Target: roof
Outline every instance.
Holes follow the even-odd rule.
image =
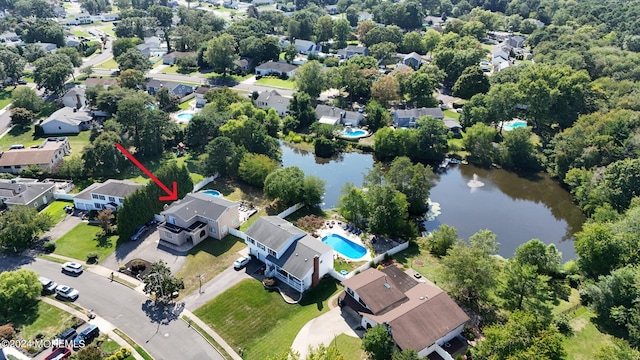
[[[457,128],[462,128],[459,122],[456,120],[452,118],[444,118],[443,121],[446,127],[450,129]]]
[[[367,50],[367,47],[355,45],[348,45],[347,47],[342,50],[353,52],[362,53]]]
[[[256,69],[259,70],[277,70],[275,71],[286,73],[294,70],[297,69],[297,66],[283,62],[279,62],[269,61],[267,62],[257,66]]]
[[[196,56],[196,53],[194,52],[181,52],[175,51],[173,52],[172,52],[163,56],[163,59],[175,58],[182,57],[192,56]]]
[[[343,285],[355,291],[370,310],[374,314],[382,313],[408,300],[403,291],[394,284],[392,284],[386,274],[373,268],[370,268],[364,272],[349,279],[343,281]]]
[[[410,58],[413,59],[417,60],[419,63],[422,59],[421,55],[415,52],[410,52],[412,53],[407,54],[404,56],[404,60],[406,60]]]
[[[289,222],[276,216],[263,216],[251,225],[245,232],[248,236],[256,240],[275,251],[279,252],[284,245],[293,237],[299,238],[307,234],[306,233]]]
[[[94,183],[79,193],[73,198],[88,200],[92,200],[91,193],[120,198],[124,198],[141,188],[145,185],[126,180],[118,180],[110,179],[102,183]]]
[[[214,90],[215,88],[204,86],[199,86],[194,92],[194,93],[199,94],[205,94],[210,91]]]
[[[171,214],[180,218],[187,222],[196,216],[200,216],[207,219],[216,220],[228,209],[238,205],[238,203],[221,198],[201,193],[189,193],[182,199],[175,202],[165,210],[161,214]]]
[[[117,80],[114,78],[104,78],[100,77],[102,78],[89,78],[85,80],[85,86],[89,87],[90,84],[92,86],[95,85],[111,86],[117,84]]]
[[[442,110],[438,107],[432,108],[428,108],[422,107],[424,108],[418,108],[403,110],[395,110],[394,115],[398,118],[406,118],[417,119],[424,116],[431,116],[435,118],[442,119],[444,118],[444,114]]]
[[[308,40],[295,39],[294,41],[294,45],[303,47],[308,48],[315,47],[316,45],[317,44],[313,42]]]
[[[150,48],[152,47],[149,44],[143,43],[144,44],[140,44],[136,46],[136,49],[141,50],[151,49]]]
[[[92,120],[92,118],[86,111],[80,110],[75,111],[74,112],[75,108],[67,107],[63,107],[55,112],[41,123],[41,126],[51,122],[57,121],[76,126],[83,122]]]
[[[357,119],[363,114],[356,112],[352,111],[348,111],[338,108],[326,105],[321,104],[316,106],[316,113],[318,120],[323,118],[328,119],[343,119],[341,118],[348,119]]]
[[[146,84],[146,88],[152,87],[157,90],[163,87],[167,87],[169,89],[173,89],[182,84],[174,82],[168,81],[163,81],[154,79],[150,79]]]
[[[44,193],[51,190],[55,187],[55,183],[34,183],[11,184],[20,186],[16,190],[21,191],[14,196],[6,200],[5,203],[9,204],[22,205],[26,205],[37,199]]]
[[[321,241],[308,235],[306,235],[289,247],[285,253],[281,255],[279,259],[269,255],[267,259],[298,279],[301,280],[313,269],[313,260],[315,256],[320,256],[328,252],[333,252],[332,248]]]
[[[28,149],[21,149],[5,151],[0,157],[0,166],[30,165],[35,165],[50,164],[57,150],[57,149],[26,148]]]
[[[85,96],[85,91],[84,89],[77,86],[76,86],[66,92],[63,96],[63,97],[72,96],[75,98],[76,95]]]
[[[290,103],[290,99],[282,96],[275,90],[270,90],[272,91],[267,91],[260,93],[260,94],[256,100],[256,101],[261,102],[267,103],[268,105],[271,104],[282,104],[288,107],[289,103]]]

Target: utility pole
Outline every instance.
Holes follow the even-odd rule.
[[[201,274],[198,276],[199,282],[199,286],[200,284],[199,290],[199,294],[202,294],[202,281],[204,277],[205,276]]]

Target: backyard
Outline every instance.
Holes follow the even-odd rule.
[[[52,305],[39,301],[32,311],[23,312],[11,319],[17,332],[18,330],[22,339],[29,340],[35,339],[36,335],[43,334],[45,339],[50,339],[57,335],[67,328],[75,324],[74,316]]]
[[[407,249],[397,254],[393,255],[394,260],[402,265],[404,269],[410,268],[416,271],[429,280],[437,284],[442,282],[442,276],[440,272],[441,265],[440,260],[435,257],[425,250],[422,250],[417,244],[411,243]]]
[[[99,226],[95,226],[83,222],[75,227],[63,236],[55,241],[56,248],[54,252],[56,254],[73,258],[78,260],[87,261],[87,253],[96,252],[99,256],[99,261],[110,255],[116,248],[118,235],[105,236],[101,236],[102,230]]]
[[[64,209],[64,207],[68,205],[73,206],[73,202],[57,200],[48,205],[46,208],[41,211],[41,213],[48,214],[52,218],[53,224],[57,224],[61,221],[68,215]]]
[[[21,144],[27,147],[42,144],[46,137],[38,137],[34,135],[34,125],[27,127],[14,127],[4,136],[0,140],[0,150],[6,150],[12,145],[17,144]],[[90,131],[84,131],[76,135],[66,135],[69,139],[70,146],[74,155],[80,155],[85,146],[89,144]]]
[[[244,359],[262,359],[266,357],[287,352],[300,329],[310,320],[329,310],[327,301],[332,295],[337,294],[340,288],[334,280],[323,280],[319,285],[308,292],[299,304],[287,304],[278,292],[266,290],[260,282],[251,279],[243,281],[225,292],[194,312],[197,316],[219,333],[234,349],[242,349]]]

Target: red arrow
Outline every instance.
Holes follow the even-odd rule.
[[[160,196],[159,199],[161,201],[174,201],[178,199],[177,184],[174,180],[173,185],[173,191],[172,191],[147,169],[136,159],[121,145],[117,143],[114,145],[130,160],[148,176],[152,180],[164,191],[169,195],[165,196]]]

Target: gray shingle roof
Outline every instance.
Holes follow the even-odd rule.
[[[87,112],[70,107],[63,107],[55,112],[40,124],[43,125],[53,121],[59,121],[76,126],[86,121],[92,120],[92,118]]]
[[[260,218],[253,224],[249,227],[245,233],[252,238],[272,249],[279,252],[284,245],[293,237],[297,237],[299,238],[307,234],[306,233],[289,222],[276,216],[266,216]]]
[[[274,70],[282,73],[286,73],[294,70],[297,69],[297,66],[290,64],[282,62],[279,62],[269,61],[256,67],[257,70]]]
[[[182,199],[175,202],[161,214],[171,214],[180,218],[187,222],[195,216],[199,216],[216,221],[227,209],[238,205],[237,203],[232,201],[202,193],[189,193]]]
[[[300,280],[302,280],[313,268],[313,260],[315,256],[320,256],[325,253],[333,251],[333,249],[319,240],[308,235],[292,244],[282,256],[278,259],[272,256],[268,256],[266,259],[275,264]]]
[[[125,198],[145,185],[126,180],[118,180],[110,179],[103,183],[95,183],[85,189],[74,197],[76,198],[90,201],[92,193],[97,194],[121,198]]]
[[[403,110],[395,110],[395,114],[397,118],[404,118],[417,119],[423,116],[431,116],[438,119],[443,119],[444,115],[443,111],[439,107],[431,108],[426,108],[422,108]]]

